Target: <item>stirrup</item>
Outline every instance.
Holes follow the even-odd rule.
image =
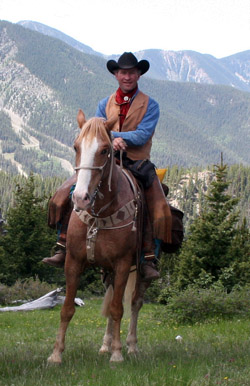
[[[145,262],[141,263],[140,270],[142,276],[142,280],[145,281],[149,281],[156,280],[160,278],[160,275],[156,268],[156,265],[152,262],[154,261],[143,261]]]
[[[58,244],[58,248],[55,253],[54,256],[45,258],[41,261],[44,263],[57,268],[63,268],[65,262],[66,254],[66,247],[60,244],[59,246]]]

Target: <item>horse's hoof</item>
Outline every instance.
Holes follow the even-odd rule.
[[[99,354],[103,354],[108,353],[112,350],[107,346],[105,345],[104,347],[104,345],[100,348],[99,353]]]
[[[110,360],[110,362],[123,362],[124,360],[122,354],[118,352],[114,352],[111,357]]]
[[[60,365],[62,362],[61,356],[59,355],[52,354],[47,360],[47,361],[49,364],[53,364]]]
[[[131,355],[137,355],[139,352],[138,348],[136,347],[138,346],[133,346],[135,347],[129,347],[128,350],[128,354]]]

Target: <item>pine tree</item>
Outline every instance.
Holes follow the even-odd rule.
[[[41,263],[41,259],[49,254],[52,246],[55,241],[55,234],[47,227],[47,210],[46,205],[47,199],[45,196],[41,197],[36,196],[34,192],[35,188],[34,176],[31,175],[24,186],[17,185],[17,189],[15,195],[15,205],[9,209],[6,217],[7,223],[6,227],[7,234],[0,239],[0,261],[1,275],[0,280],[8,285],[12,284],[19,278],[21,279],[38,276],[41,280],[45,279],[48,273],[48,269]]]
[[[182,250],[179,256],[178,265],[175,272],[176,281],[179,288],[184,288],[192,283],[198,282],[203,286],[209,285],[218,280],[225,270],[232,265],[236,257],[232,250],[232,246],[237,234],[236,224],[238,220],[238,213],[234,210],[239,200],[225,193],[230,183],[227,180],[227,166],[223,164],[223,160],[221,160],[221,164],[214,167],[215,179],[211,184],[208,195],[205,197],[206,203],[199,216],[190,227],[190,231],[187,239],[184,243]]]
[[[229,253],[231,258],[231,262],[230,266],[226,269],[224,271],[220,278],[224,286],[228,288],[235,286],[233,285],[242,286],[249,285],[250,281],[250,233],[249,228],[247,225],[246,219],[244,219],[242,225],[238,227],[236,235],[232,241],[231,247]]]

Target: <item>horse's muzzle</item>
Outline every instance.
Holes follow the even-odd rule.
[[[90,197],[88,193],[86,193],[82,195],[76,194],[76,192],[73,192],[72,196],[72,200],[74,204],[74,209],[77,211],[81,210],[85,210],[90,204]]]

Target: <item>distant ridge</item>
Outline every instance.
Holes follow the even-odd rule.
[[[51,27],[49,27],[41,23],[27,20],[23,20],[16,23],[24,27],[43,34],[49,36],[56,38],[63,41],[79,51],[89,54],[104,56],[100,53],[95,51],[90,47],[80,42],[65,34],[58,30]]]
[[[225,85],[245,91],[250,92],[250,50],[235,54],[225,58],[219,59],[207,54],[202,54],[191,50],[179,51],[167,51],[156,49],[138,51],[134,54],[140,59],[146,59],[150,61],[150,69],[146,76],[150,77],[154,79],[175,81],[184,82],[191,82],[205,84],[218,84]],[[91,48],[79,42],[65,34],[55,29],[34,21],[26,21],[17,22],[24,27],[61,40],[80,51],[89,54],[101,56],[106,59],[107,56],[95,51]],[[119,55],[113,55],[108,57],[118,59]]]

